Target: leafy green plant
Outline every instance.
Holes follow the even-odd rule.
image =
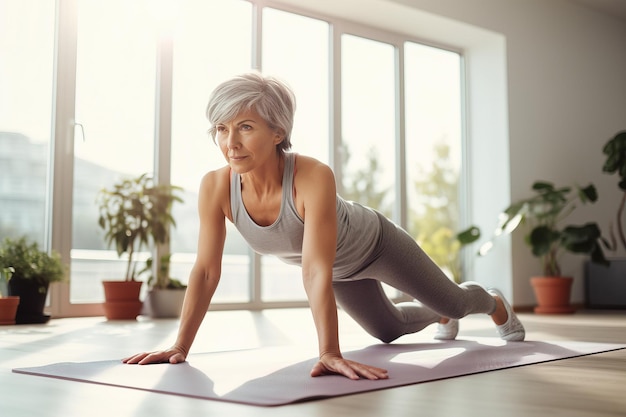
[[[161,256],[157,271],[156,276],[152,273],[153,269],[153,258],[147,258],[145,267],[139,273],[139,275],[147,273],[149,276],[147,282],[151,288],[164,289],[183,289],[187,287],[179,280],[170,276],[170,266],[171,254],[166,254]]]
[[[461,252],[464,247],[474,242],[480,238],[480,231],[478,227],[472,226],[456,234],[450,227],[443,226],[439,226],[433,233],[427,236],[420,234],[419,239],[420,246],[434,262],[450,275],[454,282],[459,283],[463,281],[462,273],[463,272]]]
[[[590,222],[583,225],[572,225],[562,226],[561,224],[576,208],[578,204],[594,203],[597,199],[597,192],[595,186],[591,184],[583,188],[577,186],[556,188],[551,182],[536,181],[532,186],[534,196],[514,202],[501,213],[499,223],[494,234],[494,238],[482,245],[479,251],[479,255],[484,255],[493,247],[494,239],[499,236],[509,234],[522,225],[526,226],[529,231],[525,236],[525,241],[534,256],[540,258],[544,276],[561,276],[561,269],[559,261],[560,256],[565,252],[590,255],[592,262],[607,264],[601,245],[603,241],[599,227],[595,222]]]
[[[617,174],[620,180],[618,186],[622,193],[622,197],[618,206],[616,217],[616,225],[609,224],[611,241],[609,245],[609,250],[616,250],[617,246],[615,234],[616,229],[622,247],[626,250],[626,240],[623,222],[623,218],[626,207],[626,131],[620,131],[603,146],[603,153],[607,156],[603,168],[603,172],[610,174]]]
[[[37,284],[41,293],[46,292],[50,283],[64,280],[66,271],[58,253],[53,250],[50,254],[39,249],[37,242],[29,241],[25,236],[17,239],[5,238],[0,247],[0,269],[7,282],[9,278],[17,280],[34,280]]]
[[[169,227],[177,225],[171,213],[173,203],[184,201],[174,193],[182,189],[176,186],[156,183],[153,178],[144,173],[139,177],[132,179],[124,179],[115,184],[109,189],[103,189],[98,193],[97,202],[100,214],[99,219],[99,225],[105,232],[105,240],[108,246],[114,245],[119,257],[126,253],[128,257],[125,280],[130,281],[135,280],[137,275],[134,255],[153,244],[162,244],[169,241]]]
[[[0,299],[4,296],[8,296],[8,283],[12,276],[15,271],[13,267],[1,267],[0,270]]]

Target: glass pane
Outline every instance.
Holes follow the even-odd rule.
[[[114,0],[105,2],[94,0],[79,0],[78,5],[76,100],[75,120],[84,127],[84,132],[76,128],[75,146],[73,220],[73,242],[71,270],[71,303],[103,301],[101,280],[106,279],[123,279],[125,263],[114,250],[105,247],[103,231],[98,227],[98,210],[94,203],[98,191],[103,187],[110,187],[122,177],[136,176],[153,170],[154,151],[156,46],[157,3],[149,0],[137,1]]]
[[[329,157],[329,24],[323,21],[265,7],[263,11],[262,58],[263,72],[279,77],[288,83],[296,96],[297,107],[291,140],[294,151],[317,159],[327,164]],[[306,300],[306,295],[302,284],[300,268],[286,265],[273,258],[264,259],[261,264],[262,301]]]
[[[36,0],[20,1],[0,0],[0,164],[2,171],[0,178],[0,238],[11,237],[15,238],[25,235],[36,241],[43,247],[45,238],[46,196],[51,127],[55,5],[53,1],[43,2]]]
[[[461,121],[461,67],[460,56],[455,53],[415,43],[405,43],[406,146],[407,186],[409,230],[422,247],[449,276],[457,281],[461,279],[460,270],[459,246],[454,236],[459,230],[460,205],[459,198],[459,178],[461,167],[462,138]]]
[[[209,127],[205,112],[210,92],[221,82],[237,74],[250,70],[252,6],[249,2],[227,0],[202,2],[195,0],[177,1],[174,37],[171,182],[184,188],[184,204],[175,204],[173,213],[178,226],[172,231],[172,275],[186,283],[195,258],[198,233],[197,195],[201,178],[206,172],[225,165],[224,158],[207,133]],[[250,300],[250,260],[248,246],[233,226],[227,222],[228,226],[222,269],[222,279],[213,299],[213,303],[228,302],[246,302]]]
[[[262,301],[267,302],[294,301],[301,301],[306,300],[306,294],[303,284],[301,267],[293,265],[289,265],[272,256],[261,256],[261,263],[262,276],[261,295]]]
[[[395,119],[395,48],[391,45],[350,35],[342,35],[342,72],[341,76],[342,90],[342,152],[341,157],[343,173],[342,181],[344,198],[359,202],[380,211],[388,216],[392,216],[392,207],[395,202],[394,186],[395,182],[395,140],[396,136]]]
[[[344,34],[341,38],[341,63],[342,139],[340,160],[342,164],[342,197],[352,200],[373,208],[391,218],[395,201],[395,156],[396,134],[395,119],[396,115],[395,96],[395,48],[391,45],[359,37]],[[391,297],[399,296],[399,292],[393,288],[383,284],[384,291]]]
[[[295,93],[297,106],[293,131],[291,139],[294,151],[313,157],[325,163],[329,162],[329,26],[327,22],[269,8],[263,8],[263,29],[262,64],[264,73],[276,76],[287,82]]]

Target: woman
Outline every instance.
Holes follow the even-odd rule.
[[[222,257],[226,233],[225,220],[231,220],[254,250],[262,254],[273,254],[288,263],[301,265],[303,281],[318,335],[319,358],[310,375],[340,374],[352,379],[383,379],[388,377],[386,370],[347,360],[342,357],[338,340],[337,303],[369,333],[387,343],[403,335],[416,332],[431,324],[439,322],[436,339],[454,339],[458,332],[458,319],[473,313],[490,314],[502,338],[511,341],[524,340],[524,329],[501,294],[495,290],[487,291],[475,283],[455,284],[434,264],[407,233],[376,211],[336,196],[334,175],[330,168],[314,159],[288,152],[295,108],[295,98],[289,88],[275,78],[249,73],[224,82],[211,95],[206,114],[211,124],[210,133],[229,164],[223,168],[207,173],[202,180],[199,195],[200,228],[196,263],[191,272],[177,340],[170,349],[149,353],[140,353],[125,359],[126,364],[143,364],[164,362],[179,363],[185,360],[220,279]],[[420,301],[394,305],[385,295],[380,282],[388,284]]]

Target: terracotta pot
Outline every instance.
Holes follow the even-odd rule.
[[[108,320],[135,320],[141,311],[143,303],[139,298],[141,287],[143,283],[140,281],[102,281],[105,295],[105,301],[103,305],[105,311],[105,315]]]
[[[16,315],[19,303],[20,303],[20,296],[8,296],[0,298],[0,325],[11,325],[16,323]]]
[[[533,277],[530,279],[538,304],[534,311],[538,314],[568,314],[572,313],[576,310],[571,306],[570,301],[571,288],[573,281],[573,277]]]

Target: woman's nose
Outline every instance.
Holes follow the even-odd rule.
[[[226,144],[229,149],[234,149],[238,147],[239,147],[240,143],[238,136],[236,132],[230,131],[228,134],[227,140]]]

